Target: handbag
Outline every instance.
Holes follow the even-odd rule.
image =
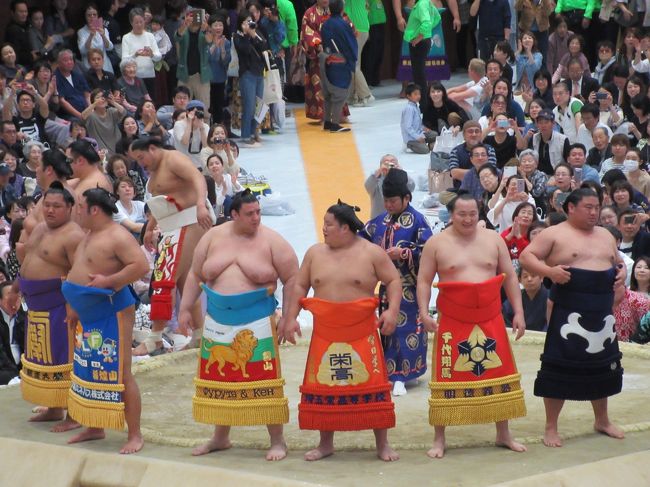
[[[630,27],[636,24],[638,20],[638,11],[637,0],[629,0],[626,5],[628,10],[632,13],[631,17],[627,18],[624,16],[622,10],[616,6],[612,14],[612,17],[616,23],[623,27]]]
[[[275,63],[272,64],[269,54],[269,51],[264,51],[263,54],[267,70],[265,70],[264,81],[263,102],[268,105],[282,101],[282,88],[280,72]]]
[[[440,153],[444,154],[448,154],[458,145],[462,144],[464,140],[462,132],[458,132],[455,136],[452,129],[448,128],[444,128],[440,131],[440,135],[437,136],[432,152]]]

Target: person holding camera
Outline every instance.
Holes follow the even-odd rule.
[[[190,158],[195,167],[201,171],[203,170],[203,164],[200,155],[202,148],[208,145],[208,135],[209,127],[205,121],[206,112],[205,105],[200,100],[191,100],[187,106],[187,115],[186,119],[177,121],[173,127],[173,136],[175,148],[183,154]]]
[[[114,99],[113,94],[109,91],[100,89],[96,89],[91,92],[90,99],[91,103],[81,114],[82,118],[85,122],[87,131],[89,136],[96,140],[100,148],[107,150],[110,155],[115,154],[115,147],[121,138],[121,134],[119,128],[119,123],[125,115],[125,109]]]
[[[238,17],[238,29],[233,38],[239,61],[239,84],[242,102],[241,147],[259,147],[259,138],[256,133],[258,123],[255,119],[256,98],[263,98],[264,84],[264,74],[265,65],[263,52],[269,49],[267,41],[257,31],[257,24],[246,11],[241,11]]]
[[[208,146],[202,149],[200,155],[203,165],[204,170],[208,169],[207,162],[211,155],[218,154],[222,159],[225,172],[230,175],[235,177],[239,176],[240,168],[236,161],[237,155],[231,146],[227,137],[227,131],[225,126],[221,124],[213,124],[208,133]]]
[[[86,8],[85,13],[86,24],[77,33],[78,46],[85,68],[90,70],[90,65],[87,57],[90,49],[95,48],[101,50],[104,54],[104,62],[103,69],[113,74],[113,68],[106,52],[113,50],[114,46],[111,40],[108,32],[103,25],[103,21],[99,16],[97,7],[93,4],[89,4]]]
[[[155,76],[156,76],[154,64],[162,59],[156,40],[153,34],[145,30],[144,10],[135,7],[129,14],[129,19],[132,27],[132,31],[122,37],[122,60],[127,59],[132,59],[136,61],[137,65],[137,69],[136,73],[137,77],[143,80],[149,93],[154,93],[155,89]]]

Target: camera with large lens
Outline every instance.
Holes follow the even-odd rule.
[[[256,22],[251,20],[252,21],[248,21],[248,27],[251,29],[256,29],[257,25],[257,23]]]
[[[204,110],[200,109],[197,109],[195,113],[196,118],[201,119],[203,119],[205,114],[204,115]]]

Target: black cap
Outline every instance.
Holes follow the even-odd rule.
[[[551,111],[553,110],[546,109],[542,109],[538,114],[537,119],[549,120],[550,121],[555,121],[555,117],[553,112]]]
[[[405,170],[395,168],[391,168],[388,172],[382,184],[382,192],[384,198],[399,197],[404,197],[411,194],[408,188],[408,176]]]

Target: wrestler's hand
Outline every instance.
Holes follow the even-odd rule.
[[[180,310],[178,316],[179,328],[184,328],[187,330],[193,330],[193,322],[191,312],[188,310]]]
[[[143,236],[143,243],[145,247],[146,250],[150,252],[154,252],[156,250],[156,246],[154,240],[153,229],[149,230],[149,229],[146,230]]]
[[[432,333],[436,333],[438,328],[438,324],[436,320],[431,316],[427,312],[424,316],[420,314],[419,318],[426,331]]]
[[[88,274],[89,278],[91,279],[87,285],[87,286],[105,289],[112,289],[113,285],[112,281],[109,277],[99,274]]]
[[[564,284],[570,281],[571,275],[568,270],[571,266],[563,265],[557,265],[552,267],[548,274],[548,276],[554,283],[559,284]]]
[[[379,317],[378,321],[380,332],[383,336],[388,336],[393,334],[396,328],[397,324],[397,311],[394,311],[389,308],[382,312]]]
[[[515,334],[515,340],[518,340],[524,335],[526,327],[524,317],[522,313],[514,315],[512,322],[512,326],[513,334]]]
[[[78,323],[79,319],[78,315],[74,309],[67,303],[66,304],[66,314],[65,321],[73,332],[75,331],[77,323]]]
[[[197,220],[202,229],[208,230],[213,227],[213,222],[209,212],[205,204],[197,205]]]
[[[400,248],[396,247],[392,247],[388,249],[387,248],[386,252],[390,259],[394,261],[397,261],[401,259],[400,255],[401,251]]]
[[[278,325],[278,336],[280,339],[280,343],[288,342],[296,345],[296,340],[295,336],[302,337],[300,326],[296,319],[290,320],[285,320],[284,316],[280,318]]]

